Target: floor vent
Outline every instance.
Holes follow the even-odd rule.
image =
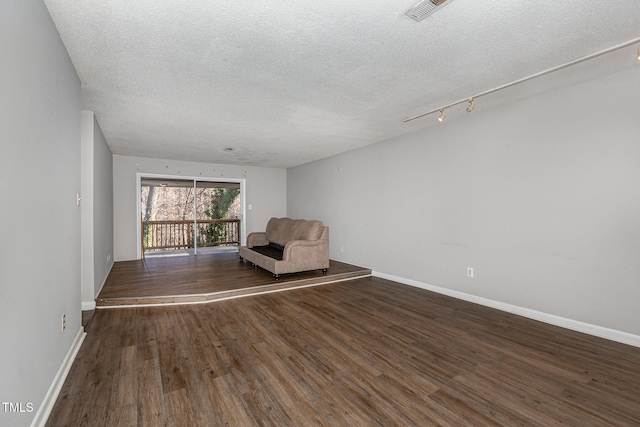
[[[447,4],[452,2],[454,0],[423,0],[408,11],[405,14],[415,20],[420,21],[443,7]]]

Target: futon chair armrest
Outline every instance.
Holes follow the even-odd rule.
[[[311,255],[318,255],[318,251],[322,252],[326,250],[326,255],[328,259],[328,240],[320,239],[318,240],[294,240],[290,241],[285,245],[283,253],[283,260],[292,260],[294,256],[298,259],[298,257],[303,257]],[[323,248],[324,245],[327,248]]]
[[[266,237],[266,232],[251,232],[247,237],[247,247],[252,248],[250,247],[259,246],[265,246],[269,244],[269,243]]]

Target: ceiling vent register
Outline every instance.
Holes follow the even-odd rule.
[[[408,16],[417,21],[421,21],[436,11],[442,8],[446,5],[452,2],[454,0],[424,0],[417,4],[411,9],[405,13]]]

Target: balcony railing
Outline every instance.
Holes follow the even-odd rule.
[[[193,220],[159,221],[142,221],[142,236],[143,248],[145,252],[151,251],[193,248],[196,241],[198,247],[221,246],[240,245],[240,219],[231,219],[229,220],[198,220],[196,225]],[[194,237],[194,227],[196,232]]]

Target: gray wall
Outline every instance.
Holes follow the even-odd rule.
[[[113,265],[113,242],[114,238],[113,217],[113,156],[104,136],[96,119],[94,117],[94,125],[93,182],[94,186],[93,211],[94,255],[94,296],[98,295]]]
[[[82,179],[81,234],[82,260],[81,283],[82,310],[92,310],[95,306],[95,299],[113,265],[113,164],[112,155],[93,112],[89,111],[81,111],[81,175]]]
[[[81,189],[80,193],[83,200],[80,207],[81,213],[81,301],[83,310],[90,310],[94,308],[94,263],[93,212],[94,208],[93,203],[94,191],[93,178],[94,162],[93,164],[94,142],[94,114],[90,111],[81,111]]]
[[[483,112],[480,98],[475,112],[413,134],[288,170],[288,211],[291,216],[317,218],[331,227],[331,257],[371,268],[377,272],[436,287],[629,334],[640,335],[640,285],[640,106],[640,74],[637,67]],[[475,268],[475,279],[467,278],[467,267]]]
[[[81,328],[80,307],[80,210],[76,205],[76,193],[80,191],[80,81],[43,3],[38,0],[5,0],[0,3],[0,122],[0,284],[0,402],[33,403],[33,412],[15,413],[0,410],[0,426],[26,426],[30,424]],[[67,317],[67,329],[61,332],[61,318],[63,311]]]
[[[131,260],[137,258],[137,223],[139,219],[137,215],[137,187],[136,174],[138,173],[193,177],[212,178],[246,179],[246,219],[247,233],[264,230],[269,219],[274,216],[286,216],[286,169],[266,168],[247,166],[219,165],[215,164],[145,158],[128,156],[113,155],[114,197],[114,256],[116,261]],[[249,205],[253,206],[251,210],[247,209]]]

